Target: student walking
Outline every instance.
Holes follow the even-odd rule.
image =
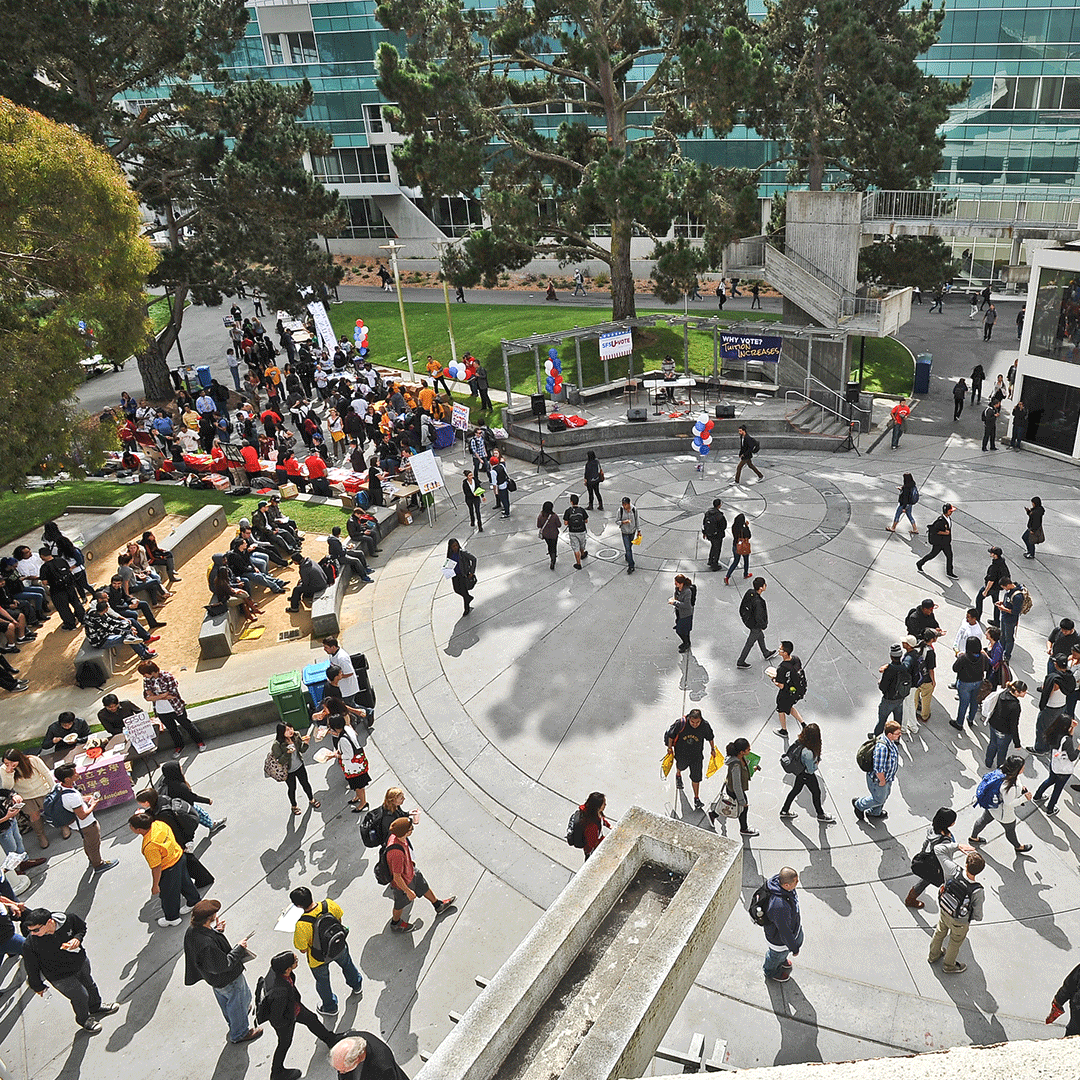
[[[752,770],[747,758],[751,748],[749,741],[744,738],[739,738],[726,745],[726,759],[727,773],[724,788],[729,796],[737,805],[741,836],[749,838],[759,836],[758,831],[750,828],[748,822],[748,786],[755,772],[760,770],[760,765],[755,765]],[[714,804],[708,815],[714,823],[717,817],[716,806],[719,799]]]
[[[865,775],[869,794],[851,800],[857,820],[861,822],[868,818],[875,821],[887,818],[889,813],[884,809],[899,767],[899,756],[896,746],[902,731],[901,725],[892,719],[885,723],[883,734],[874,743],[872,767]]]
[[[901,516],[906,515],[911,527],[911,535],[916,535],[919,531],[912,514],[912,507],[919,502],[920,495],[916,483],[911,473],[904,473],[902,484],[898,489],[898,503],[893,522],[891,526],[886,526],[886,531],[895,532]]]
[[[786,982],[790,977],[792,966],[787,956],[798,956],[804,941],[797,890],[799,879],[797,872],[789,867],[785,867],[766,883],[768,899],[764,907],[764,921],[765,936],[769,947],[764,958],[763,969],[765,977],[775,982]]]
[[[983,340],[987,342],[991,340],[994,327],[997,320],[997,311],[995,306],[992,302],[983,315],[983,325],[984,335]]]
[[[675,758],[675,785],[677,790],[683,790],[682,770],[689,770],[694,798],[694,809],[703,810],[704,806],[700,798],[700,784],[703,777],[704,751],[705,743],[709,743],[711,756],[717,753],[713,730],[708,722],[704,720],[700,709],[693,709],[668,728],[665,734],[665,743]]]
[[[636,568],[634,560],[633,549],[634,543],[640,540],[640,531],[637,511],[632,505],[629,497],[623,497],[617,519],[624,548],[625,560],[627,564],[627,574],[633,574]]]
[[[765,642],[764,633],[768,626],[768,610],[764,595],[768,584],[763,577],[755,577],[752,582],[751,588],[746,591],[741,602],[739,613],[744,626],[748,629],[748,636],[736,664],[738,668],[746,669],[750,667],[746,659],[752,646],[757,643],[764,659],[768,659],[775,655],[775,650],[768,649]]]
[[[561,522],[554,510],[553,501],[546,501],[543,505],[536,521],[539,538],[545,542],[550,562],[550,568],[553,572],[556,568],[558,540],[561,529]]]
[[[741,558],[743,563],[743,578],[747,579],[751,577],[749,570],[749,557],[751,553],[751,531],[744,514],[739,512],[732,523],[731,530],[732,560],[724,579],[724,584],[728,586]]]
[[[892,426],[891,445],[892,449],[897,449],[901,438],[906,429],[906,422],[911,412],[911,406],[906,400],[902,399],[891,409]]]
[[[678,650],[680,653],[689,651],[691,647],[691,640],[690,635],[692,631],[694,608],[696,601],[697,587],[685,576],[680,574],[675,576],[675,589],[673,597],[667,602],[675,608],[675,624],[673,628],[681,643]]]
[[[299,962],[295,952],[285,951],[274,956],[270,962],[270,969],[264,979],[263,996],[259,1016],[264,1015],[274,1029],[278,1039],[271,1063],[270,1080],[299,1080],[303,1075],[302,1069],[285,1069],[285,1057],[292,1044],[296,1025],[300,1023],[328,1047],[333,1048],[339,1037],[321,1022],[318,1017],[303,1005],[295,981],[295,973]]]
[[[715,498],[710,509],[704,513],[702,523],[702,537],[709,542],[710,546],[708,558],[708,566],[711,571],[719,571],[723,543],[727,530],[727,520],[721,509],[723,501],[719,498]]]
[[[330,963],[340,966],[353,998],[362,999],[362,977],[352,960],[346,941],[347,930],[343,925],[343,912],[340,906],[332,900],[314,901],[310,888],[301,885],[290,892],[289,900],[303,912],[295,924],[293,947],[307,956],[320,1000],[317,1011],[324,1016],[336,1016],[338,1009],[338,1000],[331,987],[330,974]]]
[[[570,497],[570,505],[563,514],[563,521],[567,529],[570,546],[575,558],[575,569],[581,569],[583,559],[588,557],[586,546],[588,536],[587,531],[588,514],[586,510],[579,506],[579,497],[573,493]]]
[[[971,923],[983,919],[983,888],[975,879],[985,866],[985,861],[978,852],[967,854],[964,870],[959,872],[944,883],[939,891],[939,916],[937,928],[931,942],[928,960],[932,965],[944,955],[943,972],[950,974],[961,973],[966,970],[966,965],[957,961],[958,953],[968,933]],[[943,953],[942,947],[947,936],[950,940]]]
[[[451,538],[448,542],[446,561],[454,563],[452,582],[453,591],[461,597],[463,602],[463,616],[470,614],[473,597],[470,590],[476,586],[476,558],[461,546],[457,539]]]
[[[735,473],[734,482],[739,485],[743,468],[748,467],[756,474],[759,480],[763,479],[763,475],[753,462],[753,458],[760,450],[760,442],[749,434],[745,425],[740,425],[738,429],[740,438],[738,466]]]
[[[919,853],[912,861],[912,871],[917,874],[917,879],[905,898],[905,906],[921,910],[926,905],[918,898],[929,884],[941,886],[960,871],[956,861],[958,852],[971,853],[976,849],[956,842],[951,830],[958,816],[952,808],[940,808],[935,814]]]
[[[975,822],[968,843],[980,845],[986,842],[979,834],[993,819],[1002,825],[1007,838],[1017,853],[1023,854],[1031,851],[1032,845],[1020,845],[1016,832],[1016,807],[1026,799],[1030,801],[1033,796],[1018,782],[1024,768],[1025,759],[1017,754],[1008,758],[1001,767],[985,775],[976,789],[976,805],[983,811]]]
[[[971,389],[970,403],[973,405],[977,402],[981,403],[982,399],[982,386],[986,376],[982,364],[977,364],[970,375],[969,378]]]
[[[1021,702],[1027,692],[1027,684],[1019,679],[1008,683],[994,698],[992,705],[987,701],[984,705],[984,712],[987,716],[989,741],[984,761],[986,767],[1000,769],[1005,763],[1011,745],[1018,750],[1022,748],[1019,733],[1019,722],[1021,711]]]
[[[833,824],[836,820],[825,813],[822,805],[820,784],[817,776],[817,772],[822,753],[820,728],[816,723],[805,724],[793,746],[787,751],[796,765],[795,781],[780,811],[780,819],[791,820],[797,817],[797,813],[792,811],[791,807],[798,794],[806,787],[810,792],[817,820],[823,824]]]
[[[1059,813],[1057,802],[1064,787],[1072,775],[1079,755],[1073,735],[1077,721],[1061,713],[1050,725],[1045,735],[1046,741],[1052,749],[1049,775],[1036,791],[1033,801],[1041,803],[1046,799],[1046,792],[1052,789],[1049,800],[1044,808],[1044,812],[1049,816],[1055,816]]]
[[[604,479],[603,469],[594,452],[590,449],[587,453],[587,459],[584,469],[584,480],[588,496],[588,509],[593,510],[594,499],[599,510],[603,511],[603,503],[601,489],[601,484]]]
[[[807,683],[805,673],[800,658],[794,654],[794,647],[792,642],[783,639],[777,646],[782,660],[777,666],[773,682],[778,688],[776,706],[780,727],[774,730],[776,734],[787,737],[787,717],[790,713],[803,728],[804,722],[796,707],[796,703],[804,698],[807,691]]]
[[[953,420],[956,421],[960,419],[962,415],[967,395],[967,385],[964,379],[961,378],[953,387],[954,411]]]
[[[942,514],[928,527],[927,536],[931,548],[930,552],[916,562],[917,570],[922,571],[925,564],[941,554],[945,554],[946,570],[946,575],[951,578],[959,577],[954,572],[953,561],[951,523],[951,518],[955,510],[953,504],[947,503],[942,506]]]
[[[450,912],[456,899],[454,894],[443,900],[438,899],[415,864],[409,839],[414,829],[414,822],[406,816],[393,821],[390,827],[391,836],[384,848],[383,860],[391,878],[394,907],[390,927],[392,931],[401,933],[413,931],[419,927],[419,922],[407,923],[402,918],[404,909],[421,894],[432,903],[437,917]]]

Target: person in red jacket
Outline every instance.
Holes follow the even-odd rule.
[[[310,483],[312,493],[320,496],[329,497],[331,493],[327,475],[326,463],[314,449],[304,462]]]
[[[295,484],[300,492],[307,492],[307,482],[300,462],[290,450],[283,463],[279,463],[279,469],[281,464],[283,464],[289,481]]]
[[[578,807],[581,811],[584,837],[584,858],[587,860],[591,854],[598,846],[603,838],[603,828],[612,828],[603,813],[606,807],[606,798],[604,794],[599,792],[593,792],[588,797],[585,804]]]

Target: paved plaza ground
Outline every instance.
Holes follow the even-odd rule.
[[[518,490],[508,522],[488,514],[482,536],[471,532],[454,482],[455,507],[440,502],[437,522],[396,529],[378,562],[376,585],[350,597],[358,619],[345,644],[368,655],[379,702],[377,725],[367,744],[373,775],[370,800],[397,782],[424,814],[413,838],[418,863],[439,895],[458,894],[458,912],[437,919],[425,900],[415,906],[424,926],[404,938],[387,930],[391,904],[372,876],[373,853],[361,847],[337,767],[311,769],[322,809],[293,818],[282,789],[261,775],[270,731],[238,733],[183,761],[190,781],[230,823],[200,848],[234,941],[253,928],[251,984],[290,938],[272,927],[299,883],[341,902],[366,987],[363,1001],[348,999],[335,972],[342,1012],[336,1025],[381,1033],[411,1076],[476,995],[475,976],[492,976],[581,862],[562,839],[571,807],[601,789],[615,817],[634,804],[710,827],[659,773],[663,730],[690,707],[700,707],[722,744],[744,735],[764,761],[750,788],[750,823],[761,835],[745,844],[744,895],[785,864],[799,870],[806,944],[784,986],[762,980],[763,935],[737,907],[664,1041],[685,1050],[695,1032],[726,1041],[728,1064],[738,1066],[907,1054],[953,1045],[1061,1035],[1043,1024],[1051,995],[1076,962],[1078,802],[1068,788],[1057,819],[1030,810],[1019,831],[1034,847],[1029,858],[1015,856],[997,826],[987,830],[986,914],[961,953],[968,972],[950,977],[925,961],[937,907],[930,893],[923,912],[904,907],[910,857],[939,805],[958,809],[957,834],[967,836],[986,737],[949,728],[957,699],[940,677],[931,722],[901,744],[902,767],[882,824],[857,824],[849,801],[866,790],[853,753],[876,718],[877,675],[910,607],[929,595],[951,640],[996,544],[1034,597],[1014,654],[1015,673],[1034,687],[1043,677],[1045,635],[1060,617],[1079,612],[1073,530],[1080,518],[1075,467],[1029,453],[980,452],[981,426],[969,412],[954,426],[948,384],[980,359],[992,377],[1011,363],[1011,306],[1003,305],[999,340],[984,346],[958,301],[943,317],[917,313],[903,336],[914,350],[935,352],[935,379],[898,451],[883,442],[869,454],[762,453],[763,480],[735,488],[731,456],[711,456],[703,477],[690,456],[605,461],[605,511],[589,515],[591,557],[579,573],[564,543],[553,573],[534,525],[541,502],[582,490],[579,467],[541,475],[517,463]],[[267,1075],[274,1034],[242,1048],[231,1046],[208,986],[183,986],[182,928],[158,929],[148,874],[122,807],[102,813],[106,855],[121,866],[93,881],[74,842],[55,842],[27,900],[87,916],[87,949],[102,993],[123,1005],[95,1038],[76,1033],[65,1000],[37,1001],[10,960],[0,967],[0,1052],[15,1075],[40,1080],[104,1075],[228,1080]],[[800,711],[823,729],[826,807],[839,821],[822,827],[801,797],[794,822],[777,818],[786,790],[772,710],[775,693],[756,654],[749,672],[734,667],[745,634],[737,610],[746,583],[706,572],[700,515],[718,494],[729,518],[746,512],[755,535],[751,569],[768,580],[769,644],[791,637],[806,667],[810,691]],[[316,654],[307,642],[224,666],[215,676],[239,691]],[[945,577],[942,559],[916,573],[928,523],[944,501],[953,501],[957,582]],[[479,558],[475,608],[467,618],[440,571],[452,535]],[[667,602],[676,572],[692,574],[699,586],[692,653],[679,655]],[[919,537],[887,533],[902,472],[913,472],[922,493]],[[613,511],[624,493],[638,505],[644,535],[634,576],[626,575]],[[1022,559],[1023,506],[1033,493],[1047,505],[1046,541],[1034,563]],[[322,1051],[301,1028],[288,1061],[318,1080],[332,1076]],[[301,969],[297,983],[309,1007],[316,1001],[312,979]],[[1032,760],[1024,781],[1032,789],[1045,774],[1045,761]],[[1020,730],[1029,743],[1036,709],[1027,699]],[[443,462],[449,476],[460,463],[460,447]],[[719,776],[702,787],[707,800],[719,791]]]

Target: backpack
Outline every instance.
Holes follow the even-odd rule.
[[[911,688],[921,682],[922,672],[922,666],[920,657],[917,651],[913,650],[905,654],[901,661],[901,671],[907,673],[909,680],[904,696],[906,697]],[[902,677],[901,675],[898,679],[898,689]]]
[[[108,681],[108,677],[103,667],[97,663],[82,663],[76,668],[75,679],[76,685],[80,688],[91,688],[102,689]]]
[[[337,567],[329,556],[324,556],[318,563],[326,577],[328,585],[333,585],[336,580],[338,573]]]
[[[326,962],[334,959],[346,949],[348,929],[343,926],[338,918],[329,911],[326,900],[322,902],[319,912],[314,915],[302,915],[299,921],[307,921],[313,924],[310,956],[317,961]]]
[[[800,742],[796,741],[791,743],[780,757],[780,762],[785,772],[794,775],[799,775],[805,771],[805,764],[802,752],[803,746]]]
[[[56,828],[62,828],[78,822],[75,813],[62,804],[62,795],[65,790],[59,783],[44,799],[42,810],[42,814],[47,822]]]
[[[459,564],[462,570],[463,574],[469,582],[470,586],[475,584],[476,576],[475,574],[477,563],[476,557],[466,550],[461,548],[459,555]]]
[[[1031,597],[1026,587],[1020,585],[1020,591],[1023,595],[1023,602],[1021,608],[1021,614],[1025,615],[1030,612],[1033,602]]]
[[[905,628],[907,632],[921,641],[922,636],[922,632],[915,623],[918,613],[920,609],[914,606],[907,614],[905,618]]]
[[[584,825],[582,811],[578,808],[573,812],[568,821],[566,836],[567,845],[584,850],[585,844]]]
[[[760,450],[760,443],[755,437],[749,437],[749,447],[752,455],[757,454]]]
[[[977,787],[975,796],[974,805],[984,809],[993,809],[998,807],[1002,804],[1001,793],[1001,787],[1004,777],[1002,770],[996,769],[983,776]]]
[[[370,504],[370,498],[368,492],[365,490],[359,490],[354,497],[354,508],[358,507],[365,510],[369,508]]]
[[[507,477],[506,483],[507,491],[512,493],[517,491],[517,484],[513,478]]]
[[[257,1023],[262,1024],[269,1021],[269,1003],[265,993],[265,976],[260,976],[257,981],[254,992],[255,1018]]]
[[[690,589],[690,599],[692,608],[696,607],[697,586],[691,582]]]
[[[1005,691],[1006,687],[993,691],[984,698],[980,707],[980,711],[983,719],[988,721],[992,716],[997,706],[1001,694]]]
[[[856,755],[856,763],[858,768],[865,773],[869,773],[873,771],[873,760],[874,750],[877,740],[876,738],[869,738],[858,749]]]
[[[382,835],[381,825],[384,814],[384,807],[380,806],[367,812],[361,820],[360,825],[360,834],[365,848],[376,848],[382,845]]]
[[[921,849],[913,858],[910,867],[911,871],[922,880],[941,886],[944,882],[944,870],[934,850],[938,842],[947,838],[935,836],[925,841]]]
[[[914,505],[918,503],[920,498],[920,494],[917,486],[913,486],[910,497],[911,505]]]
[[[391,835],[381,846],[378,857],[373,870],[376,881],[381,885],[391,885],[393,878],[393,874],[388,865],[386,857],[390,841],[394,837]]]
[[[974,891],[983,887],[978,884],[967,880],[961,872],[942,885],[939,891],[939,908],[957,920],[966,920],[970,918],[971,909]]]
[[[804,669],[801,666],[791,673],[791,685],[789,688],[796,700],[801,700],[805,697],[808,688],[807,681]]]
[[[768,908],[772,895],[768,889],[767,882],[763,880],[762,884],[757,888],[751,898],[748,908],[748,913],[752,921],[757,925],[763,927],[769,925]]]
[[[753,613],[753,598],[756,594],[753,589],[748,589],[744,595],[740,605],[739,614],[742,621],[747,628],[751,627],[751,621]]]
[[[548,418],[547,425],[549,432],[561,432],[567,430],[568,425],[562,416],[554,415]]]

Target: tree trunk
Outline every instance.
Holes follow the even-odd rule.
[[[150,402],[165,402],[171,400],[175,394],[166,359],[167,354],[158,338],[151,338],[144,350],[136,355],[138,368],[143,381],[144,395]],[[162,334],[163,338],[169,333],[168,329]]]
[[[632,228],[629,218],[617,218],[612,221],[611,240],[610,285],[612,305],[612,319],[619,320],[636,316],[636,299],[634,278],[630,260]]]

